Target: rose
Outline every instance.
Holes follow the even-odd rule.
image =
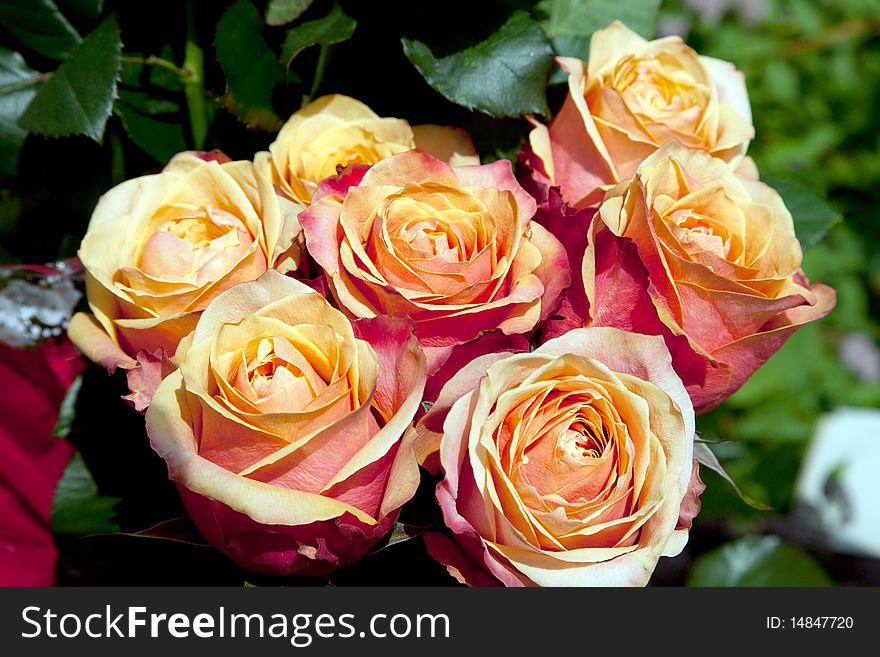
[[[557,335],[573,325],[611,326],[642,333],[664,335],[676,370],[685,384],[698,414],[717,406],[741,386],[750,375],[777,350],[794,330],[829,313],[835,304],[835,291],[819,283],[811,286],[801,270],[802,252],[793,227],[793,219],[778,194],[767,185],[732,172],[723,161],[672,141],[646,160],[631,179],[609,190],[590,226],[581,275],[583,280],[573,287],[563,314],[571,313],[563,322],[550,322],[545,336]]]
[[[506,160],[483,166],[452,167],[418,150],[392,156],[369,169],[351,166],[341,176],[323,181],[311,206],[300,215],[308,251],[324,271],[332,293],[345,312],[354,317],[370,317],[381,314],[412,317],[416,324],[419,339],[429,352],[429,371],[433,373],[454,347],[496,328],[508,335],[525,333],[550,314],[569,277],[564,249],[546,229],[530,222],[537,205],[517,183]]]
[[[489,355],[466,366],[446,384],[436,404],[417,426],[421,445],[438,445],[443,476],[435,492],[453,541],[436,532],[425,537],[430,552],[462,582],[474,585],[530,586],[645,585],[661,555],[671,556],[683,549],[692,517],[696,512],[697,476],[694,496],[687,495],[693,469],[694,414],[687,393],[673,369],[662,339],[605,328],[576,329],[530,353]]]
[[[0,552],[0,586],[52,586],[55,580],[57,552],[53,538],[51,523],[53,492],[75,450],[70,441],[58,439],[55,426],[66,392],[84,368],[84,362],[78,358],[71,343],[62,337],[50,339],[31,349],[14,348],[0,341],[0,379],[3,383],[4,393],[0,398],[0,517]],[[25,266],[33,271],[43,267]],[[50,270],[57,277],[59,272]]]
[[[285,271],[297,267],[300,249],[300,228],[296,218],[301,207],[276,195],[270,182],[249,162],[232,162],[216,155],[178,154],[161,173],[132,179],[108,191],[98,203],[78,253],[86,271],[86,288],[91,314],[77,313],[68,330],[72,341],[87,357],[111,370],[120,367],[130,370],[131,399],[140,411],[148,405],[151,392],[169,369],[167,360],[183,337],[192,331],[200,313],[216,295],[237,283],[253,280],[273,266]]]
[[[648,42],[617,21],[593,34],[587,63],[571,58],[558,58],[559,65],[569,74],[569,93],[562,108],[548,127],[537,124],[529,137],[529,145],[520,156],[540,186],[559,185],[565,200],[575,207],[584,207],[601,199],[602,187],[631,177],[640,163],[668,140],[676,139],[688,146],[704,150],[736,167],[742,165],[749,142],[754,135],[748,98],[742,74],[727,62],[698,55],[676,35]]]
[[[399,507],[414,495],[420,477],[412,446],[414,435],[411,425],[425,382],[425,359],[408,321],[383,317],[352,323],[308,286],[270,270],[255,282],[241,284],[219,295],[202,314],[191,339],[181,346],[179,370],[166,378],[158,388],[145,419],[152,446],[167,463],[170,478],[176,482],[191,517],[210,543],[247,569],[268,574],[321,573],[358,558],[390,529]]]
[[[373,164],[392,155],[417,147],[455,165],[480,163],[469,136],[461,129],[430,125],[411,127],[405,120],[380,117],[364,104],[345,95],[328,95],[311,102],[293,115],[282,128],[269,150],[255,155],[255,163],[287,197],[304,204],[309,203],[320,181],[337,173],[337,165]]]

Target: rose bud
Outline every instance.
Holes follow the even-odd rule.
[[[822,284],[810,285],[801,269],[802,254],[791,216],[777,192],[765,184],[731,171],[724,161],[672,142],[647,159],[632,179],[609,190],[590,226],[579,291],[584,304],[573,303],[569,308],[587,307],[586,316],[578,318],[579,325],[612,326],[641,333],[663,335],[672,356],[674,367],[685,384],[698,414],[712,409],[736,391],[756,369],[768,359],[798,327],[827,315],[835,304],[835,291]]]
[[[640,586],[646,584],[661,556],[675,556],[685,545],[700,489],[688,495],[693,469],[694,412],[683,385],[675,373],[663,339],[606,328],[576,329],[528,354],[502,354],[472,362],[449,380],[433,408],[417,426],[422,447],[437,446],[444,478],[437,484],[436,495],[452,539],[436,532],[425,536],[429,552],[462,582],[475,586]]]
[[[309,253],[324,270],[332,295],[351,317],[408,316],[415,320],[417,336],[428,353],[430,374],[438,369],[454,348],[496,328],[506,335],[527,333],[552,312],[562,289],[570,283],[567,259],[561,244],[544,227],[530,222],[537,208],[534,200],[514,179],[509,162],[501,160],[488,165],[453,167],[417,149],[388,158],[370,168],[354,166],[320,184],[313,203],[300,216]]]
[[[86,288],[91,314],[80,313],[73,317],[68,331],[72,341],[88,358],[112,371],[119,366],[129,371],[130,400],[139,411],[145,409],[157,384],[173,367],[169,362],[182,338],[192,331],[202,310],[220,293],[238,283],[255,279],[271,267],[286,271],[297,268],[302,244],[297,216],[302,207],[278,196],[269,180],[259,173],[252,163],[190,153],[176,155],[161,173],[132,179],[110,190],[100,199],[78,253],[86,272]]]
[[[313,101],[291,116],[267,150],[255,155],[255,163],[288,198],[304,204],[309,204],[320,181],[337,173],[337,167],[352,164],[372,165],[388,157],[417,147],[455,165],[480,163],[467,132],[458,128],[430,125],[411,127],[405,120],[380,117],[363,103],[343,95],[328,95]]]
[[[145,417],[152,447],[167,463],[170,478],[176,482],[192,520],[211,544],[248,570],[272,574],[321,574],[359,558],[391,529],[399,508],[414,495],[419,481],[411,422],[419,404],[425,381],[425,358],[407,320],[382,317],[352,323],[309,286],[270,270],[256,281],[241,284],[217,296],[200,317],[192,336],[178,352],[179,368],[162,382]]]
[[[592,35],[587,62],[572,58],[558,58],[558,63],[567,74],[569,92],[560,111],[547,126],[536,124],[519,159],[526,165],[526,176],[545,198],[548,185],[560,186],[564,200],[576,208],[584,207],[600,200],[605,187],[631,177],[641,162],[669,140],[676,139],[690,147],[701,149],[728,162],[732,169],[743,165],[748,145],[754,134],[744,77],[731,63],[699,55],[676,36],[647,41],[617,21]],[[744,167],[754,169],[750,159]]]

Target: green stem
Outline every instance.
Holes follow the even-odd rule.
[[[311,88],[308,96],[306,102],[310,102],[314,98],[321,83],[327,66],[330,48],[328,45],[321,45]]]
[[[133,56],[123,56],[121,61],[125,64],[142,64],[150,66],[156,66],[164,68],[176,73],[182,80],[189,79],[189,72],[179,67],[172,62],[156,56],[151,55],[147,57]]]
[[[183,69],[187,76],[184,82],[184,89],[190,121],[190,125],[193,145],[196,150],[201,150],[204,146],[208,134],[207,107],[205,96],[204,75],[204,57],[202,49],[198,44],[194,4],[193,0],[188,0],[186,5],[187,27],[187,37]]]
[[[43,73],[11,84],[6,86],[0,87],[0,96],[12,93],[31,86],[44,82],[51,77],[52,73]]]

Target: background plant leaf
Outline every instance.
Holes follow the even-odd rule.
[[[57,536],[84,536],[94,534],[117,532],[120,528],[114,520],[114,506],[119,502],[119,498],[99,495],[97,486],[80,453],[76,452],[58,482],[53,499],[51,515],[52,532]]]
[[[347,40],[352,36],[356,27],[356,20],[346,15],[339,6],[335,5],[326,17],[303,23],[287,31],[282,51],[281,62],[286,65],[303,49],[312,45],[318,45],[327,46]]]
[[[824,200],[805,186],[788,181],[768,176],[763,176],[762,181],[771,186],[780,194],[794,220],[795,231],[804,251],[823,239],[830,229],[841,220],[841,215]]]
[[[231,112],[248,126],[265,130],[277,130],[282,122],[272,107],[272,93],[276,84],[284,79],[284,68],[279,64],[276,54],[270,50],[262,34],[263,19],[252,3],[247,0],[239,0],[226,11],[218,22],[215,41],[217,57],[227,79],[227,90],[221,101]]]
[[[688,579],[688,586],[699,587],[801,587],[830,586],[832,582],[817,561],[806,553],[784,542],[778,536],[746,536],[702,555],[695,561]]]
[[[470,109],[476,109],[497,118],[517,117],[529,114],[549,115],[545,89],[552,62],[553,52],[540,26],[523,12],[515,12],[498,30],[486,39],[468,48],[441,58],[435,57],[430,48],[422,42],[405,38],[401,40],[405,54],[429,84],[449,100]]]
[[[116,97],[117,82],[121,69],[121,46],[118,22],[112,15],[106,19],[76,47],[39,91],[19,121],[21,126],[35,133],[54,137],[76,134],[84,134],[100,143]]]
[[[297,18],[309,8],[314,0],[269,0],[266,7],[265,16],[265,21],[268,25],[275,26],[285,25],[291,22]]]
[[[731,485],[742,500],[751,507],[758,510],[770,510],[771,507],[755,500],[741,491],[739,487],[726,471],[708,445],[698,440],[694,445],[694,458],[698,460],[701,466],[704,466],[715,472]]]
[[[552,40],[555,52],[560,55],[586,59],[591,35],[594,31],[606,27],[614,21],[619,20],[632,30],[649,39],[653,38],[661,0],[615,0],[611,2],[607,0],[549,0],[541,4],[542,9],[548,14],[547,20],[543,23],[546,33]]]
[[[75,378],[66,392],[59,409],[58,416],[53,431],[53,435],[60,438],[66,438],[70,431],[76,416],[76,409],[75,411],[76,400],[82,385],[82,375]]]
[[[165,164],[177,153],[187,149],[186,139],[182,126],[175,113],[165,114],[167,120],[162,120],[163,113],[157,112],[144,112],[129,102],[116,102],[114,111],[119,117],[128,136],[132,141],[161,164]],[[156,104],[148,102],[147,107]]]
[[[19,153],[28,133],[17,122],[37,92],[37,85],[43,79],[40,73],[28,67],[20,54],[0,47],[0,180],[15,176]]]
[[[52,59],[64,59],[81,41],[80,35],[60,11],[52,0],[3,0],[0,4],[0,26],[23,45],[40,54]]]

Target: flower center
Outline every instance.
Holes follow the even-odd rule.
[[[637,114],[647,118],[656,117],[693,120],[698,121],[702,109],[708,104],[709,94],[705,86],[700,84],[672,58],[661,53],[655,56],[643,58],[629,56],[623,59],[615,69],[611,83],[613,88],[620,93],[629,107]]]
[[[416,250],[421,252],[429,257],[438,256],[449,262],[457,262],[462,260],[464,256],[461,241],[461,237],[452,226],[437,219],[418,219],[400,229],[400,236]]]
[[[672,212],[668,217],[671,229],[682,246],[690,253],[709,252],[723,259],[729,259],[732,241],[730,231],[722,223],[688,208]]]

